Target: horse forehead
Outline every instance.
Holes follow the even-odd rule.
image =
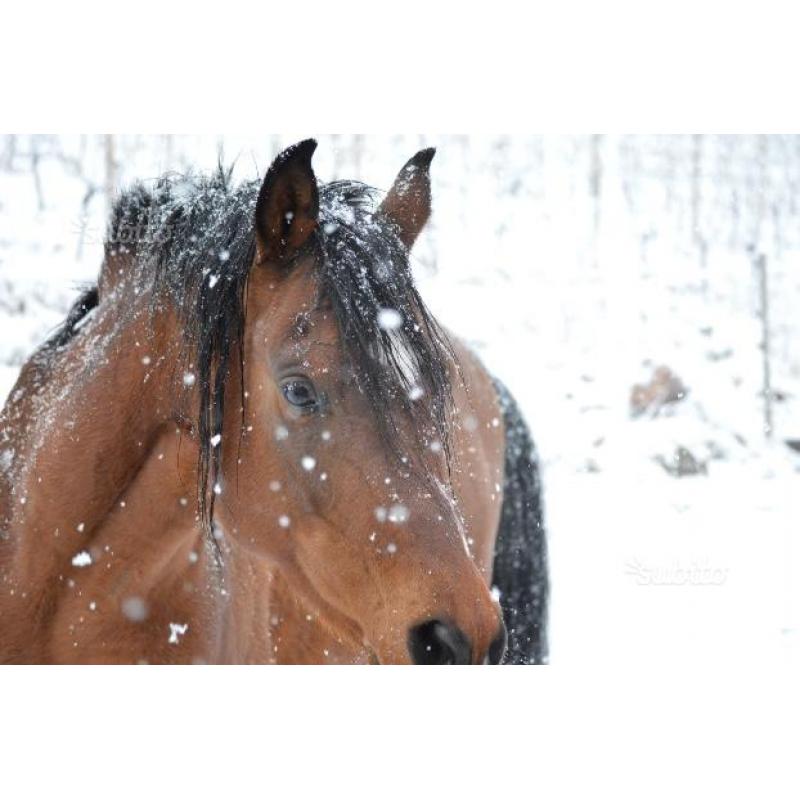
[[[341,359],[340,336],[333,312],[310,304],[299,305],[278,302],[272,308],[264,310],[250,323],[252,334],[248,337],[254,350],[274,357],[309,362],[309,366],[330,367],[333,360],[338,364]]]
[[[268,331],[289,336],[294,334],[299,318],[303,315],[314,315],[318,304],[318,294],[317,283],[305,268],[299,267],[287,275],[277,275],[266,270],[256,268],[253,272],[248,289],[248,295],[246,315],[261,332]]]

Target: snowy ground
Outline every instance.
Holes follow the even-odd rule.
[[[315,163],[319,178],[358,177],[385,188],[405,159],[421,146],[436,143],[434,221],[417,248],[416,271],[423,294],[441,321],[471,343],[522,402],[543,458],[552,564],[552,662],[563,663],[616,659],[632,662],[722,658],[800,661],[800,474],[800,459],[782,440],[799,437],[800,366],[793,312],[800,297],[800,245],[794,241],[794,201],[781,181],[781,167],[798,146],[793,141],[770,144],[766,167],[761,143],[702,142],[704,163],[718,165],[729,150],[745,184],[754,173],[771,182],[766,223],[746,192],[729,209],[710,166],[698,192],[706,200],[698,218],[711,245],[704,268],[686,241],[689,170],[675,142],[663,143],[673,160],[669,177],[645,180],[647,155],[661,152],[651,141],[483,140],[408,137],[383,138],[321,137]],[[27,355],[62,318],[77,286],[94,278],[99,262],[109,174],[102,137],[5,140],[0,140],[0,396],[5,397]],[[153,176],[165,169],[209,168],[217,158],[220,140],[200,137],[123,137],[114,142],[114,183]],[[772,442],[763,435],[757,291],[746,242],[752,228],[771,260],[774,386],[780,393]],[[687,398],[656,417],[631,418],[628,403],[632,384],[646,382],[657,365],[667,364],[689,388]],[[237,173],[249,177],[265,167],[276,148],[302,136],[225,138],[225,158],[237,158]],[[665,470],[680,445],[706,464],[705,474],[676,479]],[[598,162],[604,167],[600,189],[585,178]]]

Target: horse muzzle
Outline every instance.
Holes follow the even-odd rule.
[[[474,646],[469,637],[454,623],[437,619],[432,619],[411,627],[408,636],[408,648],[413,663],[417,665],[465,665],[474,663],[495,665],[501,663],[505,654],[507,642],[507,634],[504,622],[500,621],[497,633],[484,653],[474,653]]]

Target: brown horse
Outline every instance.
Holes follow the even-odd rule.
[[[150,190],[139,184],[121,196],[113,211],[99,283],[80,298],[62,327],[25,365],[0,417],[0,662],[539,663],[545,660],[547,575],[535,453],[514,403],[469,351],[431,318],[412,281],[408,252],[430,215],[430,149],[411,158],[379,206],[375,191],[356,181],[318,185],[310,163],[316,144],[307,140],[281,153],[261,182],[232,186],[230,174],[162,178]]]

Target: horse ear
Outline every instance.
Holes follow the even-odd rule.
[[[285,262],[291,259],[307,241],[318,224],[319,200],[317,182],[311,164],[311,158],[318,144],[315,140],[309,139],[289,147],[277,156],[268,170],[260,190],[255,211],[255,225],[257,237],[259,261]]]
[[[409,160],[399,173],[393,185],[379,208],[378,213],[388,220],[395,228],[400,239],[409,250],[428,220],[431,212],[430,164],[435,154],[435,148],[428,148],[419,152]]]

